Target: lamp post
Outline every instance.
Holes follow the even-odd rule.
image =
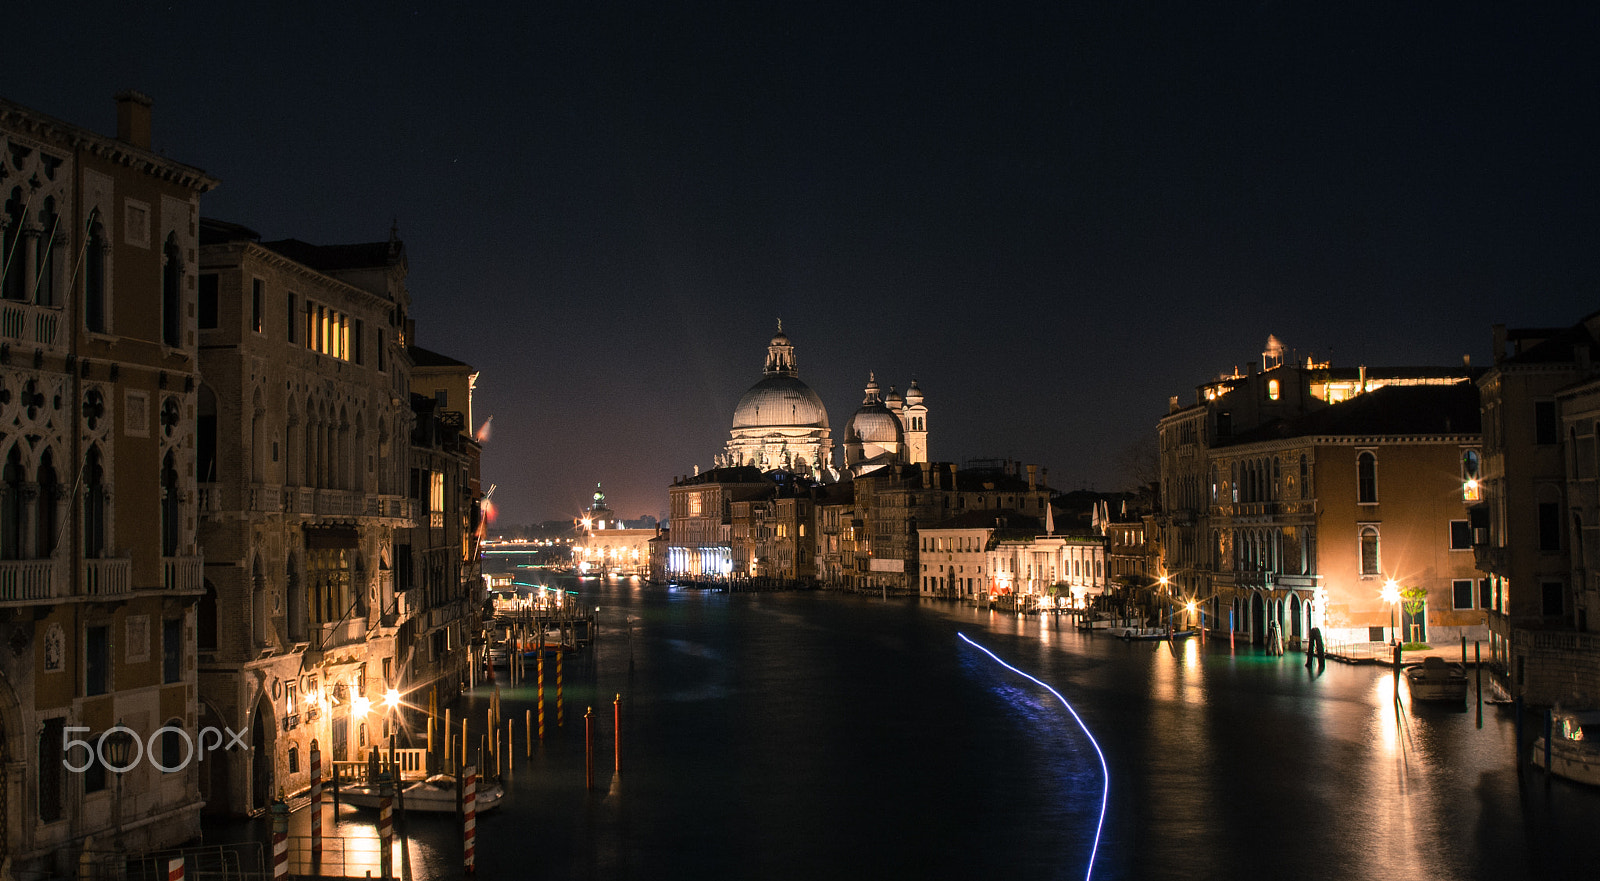
[[[123,773],[130,769],[129,754],[134,741],[132,735],[125,730],[113,730],[105,738],[104,746],[106,763],[116,776],[113,806],[114,841],[116,849],[120,851],[122,847],[121,808],[121,781]]]
[[[1395,579],[1389,578],[1385,583],[1381,596],[1384,602],[1390,606],[1391,614],[1391,623],[1390,627],[1392,641],[1399,643],[1399,637],[1396,626],[1395,609],[1400,600],[1399,586]]]

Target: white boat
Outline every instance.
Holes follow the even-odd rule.
[[[1600,786],[1600,711],[1568,712],[1556,710],[1553,721],[1553,736],[1550,746],[1550,773],[1586,784]],[[1536,767],[1545,768],[1545,739],[1542,734],[1534,739],[1531,760]]]
[[[427,812],[456,812],[456,779],[453,775],[438,774],[405,785],[403,796],[404,810]],[[341,787],[339,791],[340,801],[360,807],[377,808],[381,806],[381,798],[377,786],[369,784],[354,784]],[[475,810],[480,813],[497,807],[505,794],[497,782],[485,784],[480,778],[475,798]]]
[[[1465,668],[1459,664],[1451,664],[1438,657],[1431,656],[1424,659],[1423,663],[1406,668],[1405,673],[1413,700],[1464,703],[1467,693],[1467,679]]]
[[[1166,628],[1150,627],[1136,627],[1119,626],[1108,629],[1109,633],[1120,638],[1130,640],[1157,640],[1189,636],[1193,634],[1193,630],[1170,631]]]

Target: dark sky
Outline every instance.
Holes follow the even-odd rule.
[[[902,389],[915,377],[928,396],[931,454],[937,461],[1003,456],[1046,465],[1057,487],[1123,488],[1122,452],[1166,411],[1167,398],[1258,356],[1270,332],[1297,354],[1352,365],[1487,363],[1491,325],[1567,325],[1599,307],[1600,16],[1594,4],[1461,4],[1253,3],[822,4],[625,2],[152,4],[148,2],[15,3],[5,16],[0,95],[102,133],[114,132],[113,92],[134,87],[155,98],[155,147],[223,181],[201,204],[204,214],[321,245],[385,239],[394,218],[408,247],[418,342],[481,368],[476,418],[495,417],[483,464],[505,523],[572,516],[600,481],[622,517],[663,513],[668,482],[721,451],[738,397],[757,380],[777,318],[794,341],[802,378],[821,394],[840,438],[870,372]]]

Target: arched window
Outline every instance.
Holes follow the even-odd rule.
[[[1267,386],[1267,396],[1269,400],[1276,401],[1280,399],[1281,390],[1279,380],[1274,378],[1268,381]]]
[[[1361,527],[1359,534],[1360,556],[1360,572],[1362,576],[1376,576],[1380,574],[1379,533],[1377,526],[1367,525]]]
[[[176,348],[182,346],[181,293],[183,264],[181,251],[174,232],[167,237],[163,250],[162,277],[162,341],[166,346]]]
[[[14,445],[6,457],[3,469],[3,484],[0,488],[0,559],[14,560],[21,559],[26,545],[26,526],[27,514],[25,476],[20,449]]]
[[[25,200],[20,187],[14,187],[4,206],[4,217],[0,219],[0,228],[4,228],[0,240],[0,260],[4,260],[0,267],[4,275],[0,279],[0,294],[7,300],[24,300],[28,296],[24,275],[25,261],[19,258],[23,251],[19,246],[26,217]],[[10,255],[19,255],[15,259]]]
[[[60,490],[51,451],[45,450],[38,471],[35,516],[36,531],[35,542],[35,559],[46,559],[53,556],[58,538],[58,526],[57,522]]]
[[[91,447],[85,458],[83,520],[84,556],[90,559],[98,559],[104,554],[107,543],[107,526],[106,522],[107,500],[105,485],[105,476],[101,453],[98,447]]]
[[[39,221],[42,232],[37,241],[36,248],[36,277],[34,282],[35,302],[42,306],[57,306],[55,294],[55,279],[54,266],[55,260],[54,245],[58,229],[59,215],[56,214],[54,197],[47,197],[39,213]]]
[[[1375,455],[1369,451],[1363,451],[1358,456],[1358,502],[1362,504],[1375,504],[1378,500],[1377,492],[1376,461]]]
[[[85,327],[92,332],[105,332],[107,328],[107,283],[106,260],[107,242],[103,224],[92,222],[84,255],[85,297],[84,303]]]
[[[160,480],[161,490],[160,515],[162,550],[163,556],[169,557],[176,556],[180,545],[180,534],[182,525],[179,481],[173,452],[169,452],[164,460]]]

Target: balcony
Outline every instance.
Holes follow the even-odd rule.
[[[203,594],[203,560],[199,555],[189,556],[163,557],[163,588],[168,591],[189,594]]]
[[[129,595],[132,590],[131,567],[131,559],[127,558],[84,559],[84,594],[93,597],[116,597]]]
[[[55,561],[50,559],[39,560],[0,561],[0,603],[23,603],[54,600],[65,590],[64,578],[58,575]]]
[[[324,650],[340,646],[362,642],[366,635],[366,619],[359,617],[352,617],[336,623],[317,625],[313,630],[311,642],[313,648],[319,647]]]
[[[60,307],[48,307],[8,300],[0,301],[0,337],[6,340],[52,348],[57,347],[61,312]]]

